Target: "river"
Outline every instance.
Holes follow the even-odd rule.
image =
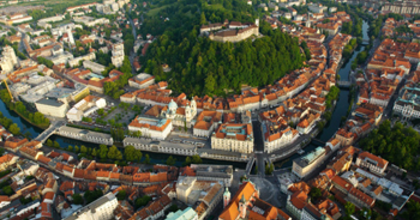
[[[326,125],[321,133],[316,137],[326,143],[336,132],[339,128],[341,124],[341,117],[346,115],[349,107],[349,90],[344,89],[340,89],[340,95],[330,121]],[[357,47],[351,57],[339,71],[338,75],[339,74],[342,80],[348,80],[351,69],[351,65],[353,61],[357,56],[361,52],[365,49],[364,45]],[[293,160],[302,156],[303,155],[295,154],[290,157],[284,160],[275,163],[276,169],[277,169],[281,166],[282,168],[291,167],[293,163]],[[364,19],[362,27],[363,40],[369,39],[368,33],[369,25]],[[318,145],[311,143],[304,149],[306,153],[311,151],[315,149]]]

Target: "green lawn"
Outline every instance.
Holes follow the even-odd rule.
[[[53,28],[63,24],[65,24],[69,23],[73,20],[69,19],[62,19],[64,20],[52,23]]]
[[[152,17],[158,14],[159,12],[167,7],[171,6],[169,5],[165,5],[163,6],[149,10],[147,13],[147,15]]]
[[[225,10],[225,9],[222,4],[214,4],[212,5],[208,5],[207,8],[214,10]]]

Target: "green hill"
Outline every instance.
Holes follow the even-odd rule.
[[[258,18],[258,13],[244,1],[236,0],[225,0],[221,2],[216,1],[211,6],[207,3],[188,1],[167,2],[166,5],[152,5],[156,8],[162,8],[152,16],[146,14],[144,23],[141,29],[141,34],[145,35],[149,33],[158,37],[149,47],[147,55],[141,60],[145,67],[144,71],[155,75],[157,80],[168,80],[169,88],[179,93],[184,92],[189,95],[197,95],[201,96],[205,94],[223,96],[229,91],[239,92],[242,84],[253,86],[264,86],[272,83],[291,71],[302,67],[305,56],[301,54],[298,40],[278,30],[273,31],[268,23],[260,22],[260,33],[265,36],[252,41],[248,39],[235,44],[231,43],[222,43],[211,41],[208,37],[199,37],[199,29],[202,24],[221,22],[226,19],[230,21],[253,22]],[[165,74],[161,66],[166,62],[173,70]],[[162,21],[168,17],[169,21]]]

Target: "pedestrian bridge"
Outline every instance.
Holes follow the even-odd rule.
[[[311,141],[311,143],[317,145],[321,146],[325,146],[326,142],[325,142],[321,140],[316,138],[312,138]]]
[[[338,87],[343,88],[350,88],[350,87],[352,83],[349,81],[339,80],[341,81],[337,81],[337,83]]]

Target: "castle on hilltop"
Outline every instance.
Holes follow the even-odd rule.
[[[200,29],[200,35],[207,35],[211,40],[225,43],[226,42],[231,42],[235,43],[251,37],[252,35],[259,36],[259,19],[256,19],[255,23],[243,23],[235,21],[231,21],[225,20],[224,23],[216,23],[207,25],[203,25]]]

